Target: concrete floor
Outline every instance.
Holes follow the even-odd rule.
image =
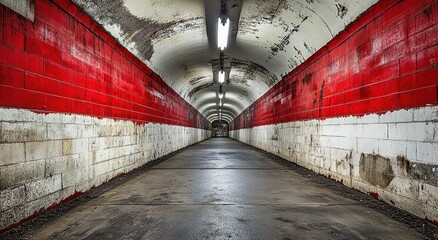
[[[372,209],[361,206],[352,200],[337,195],[330,190],[315,184],[282,164],[268,159],[265,154],[238,142],[224,138],[214,138],[193,146],[177,154],[148,171],[72,210],[33,233],[28,239],[416,239],[420,237],[412,229]]]

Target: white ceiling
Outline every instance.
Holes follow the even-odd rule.
[[[222,109],[224,119],[231,120],[261,96],[284,76],[322,47],[378,0],[279,0],[275,1],[259,0],[225,0],[226,6],[231,23],[228,46],[224,51],[224,66],[230,81],[223,85],[224,97]],[[163,78],[165,82],[210,120],[217,119],[219,101],[217,95],[220,86],[216,81],[217,71],[219,67],[219,50],[217,46],[217,21],[221,6],[221,0],[92,0],[72,0],[87,12],[125,47]]]

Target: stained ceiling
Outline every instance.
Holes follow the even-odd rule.
[[[219,109],[223,120],[230,121],[261,96],[284,76],[322,47],[378,0],[221,0],[127,0],[72,0],[83,9],[108,31],[112,36],[158,74],[170,86],[211,121],[217,120]],[[217,20],[220,14],[222,2],[225,6],[230,22],[228,46],[223,52],[223,65],[226,75],[226,82],[222,84],[223,100],[219,101],[218,94],[220,85],[217,80],[217,74],[220,67],[220,50],[217,46]]]

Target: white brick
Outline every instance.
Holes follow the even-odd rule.
[[[62,151],[64,155],[68,155],[77,153],[81,153],[88,152],[89,146],[88,148],[89,139],[74,139],[70,140],[63,140],[62,143]]]
[[[34,122],[36,118],[37,114],[34,113],[28,110],[20,109],[6,108],[0,107],[0,122]]]
[[[56,175],[51,177],[43,179],[29,183],[26,184],[26,197],[27,201],[31,201],[57,191],[61,189],[62,188],[61,183],[61,175]]]
[[[79,138],[81,133],[80,130],[80,126],[82,125],[68,124],[57,123],[53,123],[48,125],[48,137],[50,140],[61,139],[68,139]]]
[[[382,123],[395,123],[408,122],[412,122],[414,117],[414,112],[411,108],[410,110],[400,110],[392,112],[388,112],[385,114],[379,116],[379,121]]]
[[[43,141],[47,139],[47,125],[43,123],[31,123],[25,122],[27,123],[19,122],[16,123],[12,122],[3,122],[1,129],[2,131],[0,137],[0,142],[14,142],[37,141]]]
[[[88,152],[89,139],[73,139],[72,146],[72,152],[75,153],[83,153]]]
[[[334,148],[338,148],[347,150],[351,150],[356,148],[356,139],[351,137],[333,137],[332,139]]]
[[[93,164],[93,162],[91,158],[92,155],[89,153],[82,153],[78,154],[75,154],[70,157],[75,161],[75,164],[76,168],[84,168],[89,166]]]
[[[90,180],[90,171],[89,167],[85,167],[85,168],[76,169],[76,170],[63,173],[62,176],[62,184],[63,188],[67,187],[80,185],[82,183],[86,181]]]
[[[343,159],[348,159],[351,153],[350,151],[341,149],[332,148],[331,150],[330,157],[332,160],[337,161]]]
[[[94,117],[78,115],[72,115],[75,116],[75,123],[80,124],[87,124],[91,125],[98,124],[100,120],[98,118]]]
[[[78,137],[83,138],[90,138],[95,136],[94,131],[94,126],[92,125],[88,125],[88,124],[86,125],[80,125],[82,126],[80,132],[80,136]]]
[[[76,117],[75,116],[75,115],[62,114],[54,113],[50,113],[52,114],[42,115],[38,115],[36,119],[37,122],[52,123],[64,123],[75,122]]]
[[[25,197],[25,189],[24,185],[15,188],[11,188],[4,190],[0,192],[0,212],[3,212],[13,207],[18,206],[24,203]]]
[[[53,123],[61,123],[65,122],[64,117],[63,119],[63,114],[59,114],[53,113],[52,114],[48,114],[43,116],[44,115],[38,115],[36,119],[37,122],[43,122],[52,124]]]
[[[344,118],[330,118],[328,119],[323,120],[325,121],[321,121],[321,126],[334,125],[339,125],[344,124]]]
[[[11,144],[5,143],[1,144],[0,145],[0,166],[8,165],[13,164],[20,163],[25,161],[25,158],[24,143],[13,143]]]
[[[406,148],[407,150],[406,142],[404,141],[384,140],[379,140],[379,154],[384,157],[389,157],[406,156]]]
[[[44,160],[40,161],[35,161],[15,164],[13,165],[4,166],[0,168],[0,177],[1,175],[0,189],[4,189],[13,186],[17,186],[30,181],[44,177]]]
[[[375,114],[371,114],[367,115],[360,117],[357,118],[356,121],[357,124],[374,124],[379,122],[379,115]]]
[[[89,147],[88,151],[91,151],[89,152],[99,149],[99,143],[98,138],[93,138],[89,139]]]
[[[104,150],[98,150],[93,153],[95,157],[94,162],[95,160],[95,163],[101,162],[110,159],[109,155],[109,151],[106,149],[102,149]]]
[[[418,142],[417,145],[417,160],[425,163],[429,163],[438,164],[438,143],[426,143]]]
[[[322,126],[321,129],[321,135],[326,136],[344,136],[348,137],[349,136],[353,136],[357,130],[356,126],[354,125],[330,125],[326,126]],[[309,132],[309,129],[305,129],[308,131],[304,133],[305,136],[309,136],[309,135],[314,132]]]
[[[68,156],[64,156],[55,158],[47,159],[45,164],[46,170],[46,177],[48,177],[52,176],[56,174],[62,173],[76,169],[76,162],[72,155]]]
[[[26,145],[26,161],[29,161],[42,159],[54,157],[63,155],[62,154],[62,142],[60,141],[47,141],[43,142],[28,142],[24,145]]]
[[[365,138],[382,139],[386,139],[387,137],[387,125],[385,124],[366,124],[364,125],[363,126],[363,137]]]
[[[407,156],[406,156],[408,160],[412,161],[416,161],[417,159],[417,143],[415,142],[407,142]]]
[[[105,162],[101,162],[94,165],[92,165],[93,169],[93,176],[95,177],[100,176],[107,173],[112,171],[112,169],[109,162],[107,161],[103,161]]]
[[[388,125],[389,139],[399,140],[418,141],[434,141],[435,129],[437,125],[436,123],[428,123],[419,122],[415,123],[406,123],[390,124]]]
[[[337,127],[336,125],[328,125],[326,126],[321,126],[321,135],[324,136],[335,136]]]
[[[426,106],[428,107],[423,107],[414,109],[414,121],[438,121],[438,106]]]
[[[371,154],[375,154],[378,153],[379,145],[379,144],[378,140],[374,139],[357,138],[357,147],[356,151],[359,153]]]

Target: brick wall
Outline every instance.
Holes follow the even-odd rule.
[[[235,119],[230,127],[235,129],[307,119],[320,119],[352,115],[359,116],[370,113],[383,113],[393,110],[424,106],[437,103],[438,67],[438,33],[438,3],[434,0],[425,0],[421,1],[409,0],[401,1],[389,0],[379,2],[365,13],[325,46],[289,74],[280,82]]]
[[[438,111],[436,107],[438,99],[438,0],[423,1],[407,0],[401,1],[379,1],[330,42],[293,71],[235,119],[230,125],[232,137],[279,155],[363,191],[368,192],[402,208],[429,219],[438,219],[437,199],[438,185]]]
[[[323,120],[318,119],[266,125],[230,131],[230,137],[270,152],[354,188],[372,195],[391,204],[424,218],[432,219],[438,219],[438,130],[438,107],[415,108],[385,113],[380,115],[372,114],[359,117],[355,116],[331,118]]]
[[[68,0],[35,0],[34,22],[25,18],[0,4],[0,215],[0,231],[49,207],[71,198],[89,189],[168,153],[210,137],[210,123],[166,84],[161,78],[120,45],[88,16]]]
[[[69,1],[65,0],[35,0],[35,21],[33,22],[0,5],[0,24],[2,28],[0,39],[0,106],[23,108],[41,113],[62,112],[117,119],[125,119],[139,123],[153,122],[201,128],[209,128],[209,122],[165,83],[161,78],[119,44],[99,26],[91,18]]]
[[[25,109],[14,109],[0,108],[0,229],[4,229],[21,220],[38,213],[51,206],[59,203],[88,190],[124,173],[139,167],[150,161],[192,144],[202,141],[210,136],[210,130],[173,125],[152,123],[144,124],[136,124],[131,121],[57,113],[43,114],[38,114]]]

